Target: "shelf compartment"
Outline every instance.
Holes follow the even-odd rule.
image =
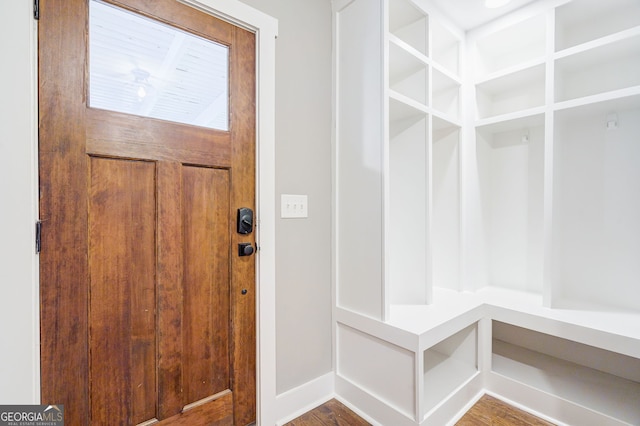
[[[477,362],[477,347],[478,341],[476,324],[472,324],[439,343],[424,351],[423,357],[424,367],[424,407],[427,412],[431,410],[448,396],[478,373]]]
[[[461,253],[460,240],[461,236],[460,225],[460,144],[461,132],[459,126],[449,121],[433,116],[432,121],[432,159],[431,163],[432,171],[432,224],[430,232],[432,244],[432,286],[454,290],[460,290],[460,265],[459,261]]]
[[[637,136],[640,132],[640,95],[627,97],[556,112],[554,120],[553,187],[553,217],[552,281],[554,288],[554,307],[565,303],[578,304],[593,304],[640,311],[637,286],[640,275],[640,241],[637,237],[640,233],[640,148]]]
[[[591,409],[630,424],[640,424],[640,407],[637,403],[640,398],[640,359],[630,357],[591,346],[499,322],[493,320],[492,370],[496,373],[521,383]]]
[[[390,58],[389,65],[389,88],[422,104],[427,104],[427,95],[428,71],[427,64],[419,58],[392,42],[389,42],[389,54]]]
[[[390,118],[389,137],[389,203],[388,240],[389,292],[392,304],[427,304],[426,266],[427,254],[426,250],[427,226],[426,220],[427,208],[427,148],[429,129],[429,117],[424,111],[391,97],[389,103]],[[407,212],[410,212],[410,220],[407,220]]]
[[[389,99],[389,129],[390,141],[397,135],[401,133],[416,122],[426,117],[427,112],[424,106],[406,97],[391,91]]]
[[[435,110],[444,114],[444,115],[454,117],[456,120],[460,114],[460,84],[446,75],[433,68],[432,73],[432,106]]]
[[[555,104],[556,118],[567,119],[589,116],[598,116],[603,117],[615,111],[624,110],[640,109],[640,86],[636,86],[632,88],[628,88],[602,94],[595,95]]]
[[[422,54],[428,57],[428,35],[429,19],[427,14],[425,13],[411,1],[407,0],[395,0],[389,2],[389,32]]]
[[[545,102],[545,65],[541,64],[534,67],[525,69],[476,85],[476,93],[477,115],[481,119],[543,106]]]
[[[555,101],[559,102],[613,91],[640,85],[640,34],[632,37],[582,52],[556,60],[556,88]]]
[[[511,68],[534,61],[544,60],[546,47],[546,19],[545,15],[539,15],[486,36],[477,41],[476,64],[476,80],[483,79],[492,74]]]
[[[483,286],[493,286],[542,294],[543,258],[544,146],[544,113],[495,123],[476,128],[476,151],[482,226],[480,253],[484,256]]]
[[[555,50],[559,51],[592,41],[602,37],[632,28],[640,24],[640,3],[636,0],[578,0],[556,8]]]
[[[433,61],[456,76],[460,74],[460,39],[447,28],[438,21],[431,22],[431,41],[432,57]]]

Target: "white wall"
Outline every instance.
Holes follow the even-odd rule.
[[[331,297],[331,80],[332,73],[331,50],[332,35],[331,6],[330,0],[241,0],[251,6],[278,19],[278,38],[276,44],[276,190],[278,210],[280,194],[309,194],[309,219],[279,219],[279,210],[276,225],[277,393],[280,394],[332,371],[331,350],[332,346],[331,323],[332,302]]]
[[[0,404],[31,404],[39,402],[39,335],[36,312],[38,308],[38,292],[34,277],[37,271],[33,240],[36,209],[35,181],[37,173],[34,137],[35,113],[33,101],[35,97],[35,64],[31,47],[35,39],[34,24],[32,16],[32,1],[1,1],[0,6],[0,51],[2,55],[2,67],[0,71],[0,182]]]

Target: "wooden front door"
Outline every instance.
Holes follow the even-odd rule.
[[[42,250],[40,256],[41,316],[41,398],[43,404],[64,404],[66,425],[134,425],[138,424],[223,425],[246,425],[255,421],[256,400],[255,255],[239,256],[240,243],[255,245],[255,233],[237,233],[237,208],[255,206],[255,36],[251,33],[173,0],[108,0],[111,5],[228,47],[228,130],[223,130],[95,108],[90,105],[89,0],[41,0],[39,25],[40,207],[42,226]]]

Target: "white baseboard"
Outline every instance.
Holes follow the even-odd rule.
[[[278,420],[276,424],[280,426],[294,419],[316,407],[335,397],[334,375],[333,371],[326,374],[293,389],[276,396],[276,402],[277,406],[276,411]]]
[[[337,375],[335,380],[336,390],[336,398],[361,417],[366,420],[374,426],[413,426],[416,424],[414,420],[409,418],[404,414],[381,399],[345,378]]]

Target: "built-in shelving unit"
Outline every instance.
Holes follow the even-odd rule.
[[[569,55],[560,57],[555,63],[556,81],[556,102],[560,102],[629,88],[640,87],[640,30],[632,36],[621,38],[616,37],[613,41]]]
[[[387,259],[388,272],[386,285],[390,304],[431,304],[431,289],[434,285],[458,289],[460,280],[460,212],[460,191],[461,89],[460,68],[461,36],[439,20],[434,18],[419,4],[410,0],[389,1],[389,31],[387,35],[389,56],[388,95],[388,200],[389,219],[386,226],[389,249]]]
[[[461,130],[460,126],[435,115],[432,120],[432,181],[431,191],[432,209],[432,223],[430,237],[433,245],[432,260],[432,286],[456,290],[460,290],[460,257],[461,245],[460,224],[460,192],[461,188],[460,177],[460,156]]]
[[[389,88],[394,91],[410,98],[422,104],[427,105],[428,70],[425,58],[418,57],[414,53],[407,50],[400,45],[390,41],[389,44]]]
[[[526,68],[494,78],[476,83],[476,90],[477,114],[480,119],[498,116],[532,109],[545,105],[545,67],[543,63],[532,67]]]
[[[424,55],[429,56],[428,48],[429,44],[429,22],[428,15],[411,1],[405,0],[393,1],[389,2],[389,28],[390,38],[396,37],[404,42],[409,46]]]
[[[476,152],[483,232],[483,248],[480,252],[484,262],[483,284],[526,291],[542,293],[543,229],[544,140],[544,113],[525,117],[482,126],[476,128]]]
[[[387,172],[388,192],[386,196],[389,216],[386,226],[389,250],[387,260],[388,275],[385,284],[391,303],[407,304],[418,303],[428,303],[429,297],[427,283],[427,221],[428,165],[430,125],[429,114],[431,84],[429,51],[430,29],[429,15],[410,0],[389,1],[389,31],[387,35],[389,56],[388,97],[389,108],[388,125],[388,168]],[[408,109],[412,111],[406,118],[398,119],[399,112]],[[411,216],[423,220],[411,220],[406,216],[409,211]]]
[[[440,20],[434,19],[430,23],[431,31],[431,39],[432,57],[435,63],[439,65],[454,75],[459,75],[460,67],[461,40],[459,36],[454,34],[453,30]]]
[[[423,355],[424,369],[424,407],[427,412],[431,410],[459,387],[478,373],[477,348],[478,340],[476,323],[461,330],[430,348],[424,351]]]
[[[428,0],[335,0],[342,7],[337,24],[337,86],[336,200],[338,363],[337,387],[351,400],[372,409],[381,425],[446,424],[484,388],[506,397],[569,424],[639,424],[640,372],[640,318],[640,196],[640,7],[638,0],[549,0],[533,3],[466,33],[458,29]],[[364,356],[361,347],[394,361],[383,365],[358,365]],[[385,380],[367,379],[380,368]],[[398,392],[388,393],[383,382],[388,380]],[[356,357],[341,352],[346,348],[360,352]]]
[[[461,85],[459,81],[455,78],[434,68],[432,72],[432,104],[434,113],[439,113],[443,116],[454,122],[458,122],[460,114],[460,91]]]
[[[578,0],[559,6],[555,11],[555,50],[559,52],[577,46],[585,44],[603,37],[607,37],[616,33],[637,27],[640,23],[640,4],[634,0],[609,0],[605,2],[598,0]]]
[[[480,81],[490,79],[502,74],[507,74],[523,66],[544,62],[546,53],[546,17],[542,14],[508,26],[487,34],[477,41],[474,68],[476,79]]]
[[[602,304],[640,310],[637,285],[640,274],[640,266],[637,261],[640,257],[640,196],[640,147],[637,140],[640,130],[640,103],[637,96],[625,99],[627,109],[622,107],[621,100],[610,101],[605,108],[598,104],[585,106],[575,110],[560,111],[555,114],[553,212],[554,244],[553,286],[556,306],[578,301],[594,304]]]
[[[640,359],[628,356],[561,338],[493,320],[492,371],[516,382],[559,397],[578,405],[586,407],[627,424],[640,424],[640,407],[637,403],[640,399]]]

